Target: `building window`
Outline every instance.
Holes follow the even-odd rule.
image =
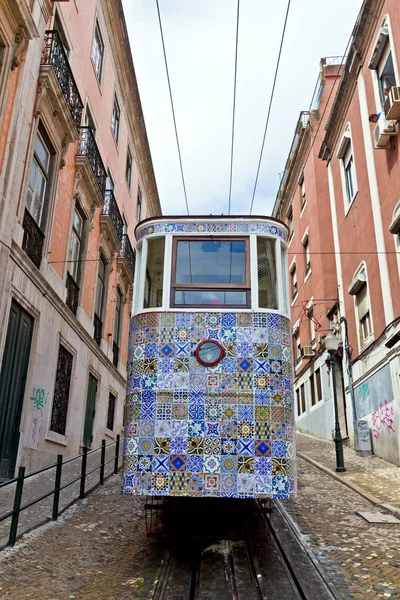
[[[104,299],[105,295],[106,277],[106,263],[102,255],[100,255],[98,267],[97,280],[95,301],[94,320],[94,338],[97,344],[100,345],[102,336],[103,320]]]
[[[141,219],[142,207],[142,195],[140,187],[138,187],[137,199],[136,214],[136,218],[139,223]]]
[[[104,44],[98,22],[96,21],[92,50],[92,60],[96,75],[99,82],[101,82],[103,65],[104,57]]]
[[[301,209],[303,209],[305,205],[307,200],[306,197],[306,190],[305,186],[304,175],[302,175],[300,180],[299,182],[301,197]]]
[[[277,288],[275,253],[275,240],[261,237],[257,237],[257,255],[258,277],[258,304],[260,308],[278,309]]]
[[[120,122],[121,114],[118,100],[116,94],[114,96],[114,100],[112,118],[111,126],[114,138],[118,144],[120,126]]]
[[[296,362],[296,365],[300,363],[302,359],[301,346],[300,337],[300,333],[298,330],[293,336],[294,354]]]
[[[107,191],[109,190],[114,191],[114,187],[115,187],[114,181],[110,171],[110,169],[108,169],[107,172],[105,190]]]
[[[131,188],[132,178],[132,170],[133,162],[132,155],[129,145],[127,149],[126,168],[126,179],[129,189]]]
[[[315,385],[314,378],[314,374],[312,374],[311,373],[309,382],[310,384],[310,390],[311,402],[311,406],[313,406],[316,404]]]
[[[393,58],[389,41],[387,44],[381,60],[378,66],[377,72],[378,76],[380,97],[381,98],[382,106],[385,104],[387,97],[388,91],[392,87],[396,87],[396,79],[394,69]]]
[[[199,307],[215,305],[243,308],[250,307],[250,278],[248,262],[249,242],[248,238],[174,238],[173,243],[174,260],[172,276],[171,307]],[[148,257],[151,256],[149,247]]]
[[[321,374],[321,370],[319,369],[318,368],[315,372],[316,386],[317,398],[317,402],[323,401],[321,400],[323,399],[322,392]]]
[[[84,126],[90,128],[93,134],[94,136],[96,132],[96,127],[94,119],[90,109],[88,105],[86,105],[84,119]]]
[[[46,203],[51,161],[51,152],[41,133],[38,132],[36,139],[29,180],[26,204],[27,209],[40,229],[44,229],[46,214]]]
[[[77,284],[79,285],[80,268],[80,264],[83,242],[84,220],[77,206],[74,207],[72,229],[68,254],[68,272]]]
[[[342,176],[343,196],[344,194],[346,209],[352,203],[357,193],[357,183],[355,167],[354,155],[351,138],[350,125],[348,125],[344,133],[337,155],[340,161],[340,165]]]
[[[298,294],[297,273],[296,269],[296,265],[294,264],[290,271],[291,279],[291,284],[292,302],[295,300]]]
[[[73,360],[73,355],[60,344],[59,350],[55,385],[53,402],[51,419],[50,430],[62,435],[65,435],[68,409],[70,386]]]
[[[303,238],[302,242],[303,246],[303,250],[305,269],[305,277],[308,277],[307,276],[311,270],[310,256],[309,239],[308,234]]]
[[[122,319],[122,293],[119,287],[117,289],[115,310],[114,321],[113,344],[113,363],[115,367],[117,367],[119,358],[120,338]]]
[[[114,425],[114,417],[115,411],[116,397],[114,394],[110,392],[109,395],[108,409],[107,416],[107,429],[111,431],[113,431]]]
[[[313,345],[315,342],[315,327],[313,311],[312,308],[308,313],[309,333],[310,345]]]
[[[300,393],[300,391],[298,388],[296,391],[296,396],[297,412],[298,417],[301,413]]]
[[[368,293],[368,289],[367,284],[364,284],[356,295],[356,303],[358,315],[359,325],[359,330],[361,347],[371,340],[372,334],[371,320],[369,304]]]
[[[299,414],[302,414],[306,412],[306,401],[305,390],[305,386],[303,383],[300,387],[301,405],[301,413]]]

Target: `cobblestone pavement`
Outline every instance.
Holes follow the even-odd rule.
[[[52,517],[53,494],[40,502],[33,505],[20,513],[18,531],[19,535],[45,522]],[[22,506],[54,490],[55,482],[55,467],[25,480],[22,498]],[[87,461],[87,476],[85,484],[85,491],[89,491],[99,483],[100,450],[96,450],[88,454]],[[6,514],[13,509],[16,483],[0,488],[0,516]],[[63,465],[61,482],[62,486],[80,477],[82,460],[80,457]],[[80,479],[60,492],[59,510],[61,511],[79,497],[80,485]],[[115,444],[111,443],[106,447],[105,468],[105,478],[114,472]],[[10,526],[11,517],[0,522],[0,549],[7,545]],[[120,456],[118,465],[122,465],[122,456]],[[122,441],[120,449],[122,452]]]
[[[363,457],[358,456],[352,448],[344,446],[344,458],[347,471],[339,475],[341,479],[359,487],[365,492],[372,495],[383,503],[390,503],[398,507],[400,513],[400,468],[375,456]],[[297,433],[297,451],[334,472],[336,464],[334,443]]]
[[[98,488],[84,500],[70,508],[57,523],[51,523],[29,534],[14,547],[4,550],[0,555],[0,599],[68,600],[75,598],[79,600],[129,600],[151,598],[160,567],[164,551],[153,539],[146,536],[143,508],[143,499],[119,495],[121,481],[118,475],[112,477],[102,486]]]
[[[298,457],[298,493],[295,499],[282,503],[317,558],[326,574],[344,598],[361,598],[365,600],[384,598],[400,599],[400,524],[371,524],[356,514],[357,511],[384,512],[381,508],[371,504],[368,500],[302,459]],[[380,459],[358,457],[352,450],[345,448],[345,461],[348,472],[346,476],[366,491],[380,497],[383,501],[399,502],[399,468]],[[334,471],[334,445],[307,436],[298,435],[297,442],[298,450]]]

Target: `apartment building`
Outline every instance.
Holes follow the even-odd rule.
[[[396,0],[365,0],[353,32],[349,53],[344,64],[331,109],[324,119],[322,145],[317,139],[318,155],[326,170],[321,181],[328,181],[330,216],[320,233],[325,236],[328,228],[332,231],[336,273],[323,278],[337,281],[339,314],[347,320],[348,340],[342,334],[345,360],[344,381],[347,424],[351,435],[354,420],[368,420],[374,453],[396,464],[400,464],[400,214],[399,122],[400,116],[400,7]],[[305,397],[305,416],[299,413],[298,426],[312,432],[309,415],[312,409],[312,396]]]
[[[272,214],[288,223],[290,231],[288,250],[288,260],[291,306],[297,423],[297,429],[322,438],[331,439],[334,426],[334,413],[331,381],[326,361],[327,357],[323,340],[330,328],[332,319],[338,319],[337,284],[328,179],[326,165],[317,157],[325,134],[324,122],[329,114],[334,96],[334,89],[341,72],[341,57],[329,57],[321,60],[316,86],[308,111],[301,111]],[[342,362],[338,356],[337,365],[340,419],[343,435],[347,435],[347,416],[342,378]]]
[[[138,220],[161,213],[159,200],[121,0],[0,0],[0,420],[0,478],[12,477],[19,463],[31,470],[51,464],[58,453],[68,457],[78,454],[82,446],[99,446],[101,438],[112,440],[122,429],[130,310],[135,265],[134,230]]]

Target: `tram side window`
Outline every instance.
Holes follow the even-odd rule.
[[[259,308],[270,309],[278,309],[277,288],[276,262],[275,253],[275,240],[261,237],[257,237],[257,255],[259,298]]]
[[[171,295],[171,302],[172,306],[198,307],[210,305],[229,307],[250,307],[250,291],[248,257],[248,239],[242,238],[208,238],[186,238],[174,240],[174,266]]]
[[[143,308],[156,308],[162,306],[163,286],[164,259],[165,249],[165,238],[148,239],[147,267],[144,291],[144,299]]]

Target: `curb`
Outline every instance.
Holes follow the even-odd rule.
[[[328,468],[300,452],[297,452],[297,456],[304,460],[327,475],[343,484],[357,493],[376,506],[385,510],[391,513],[400,520],[400,510],[396,507],[389,503],[382,502],[382,501],[364,490],[357,485],[345,479],[346,475],[339,475]]]

